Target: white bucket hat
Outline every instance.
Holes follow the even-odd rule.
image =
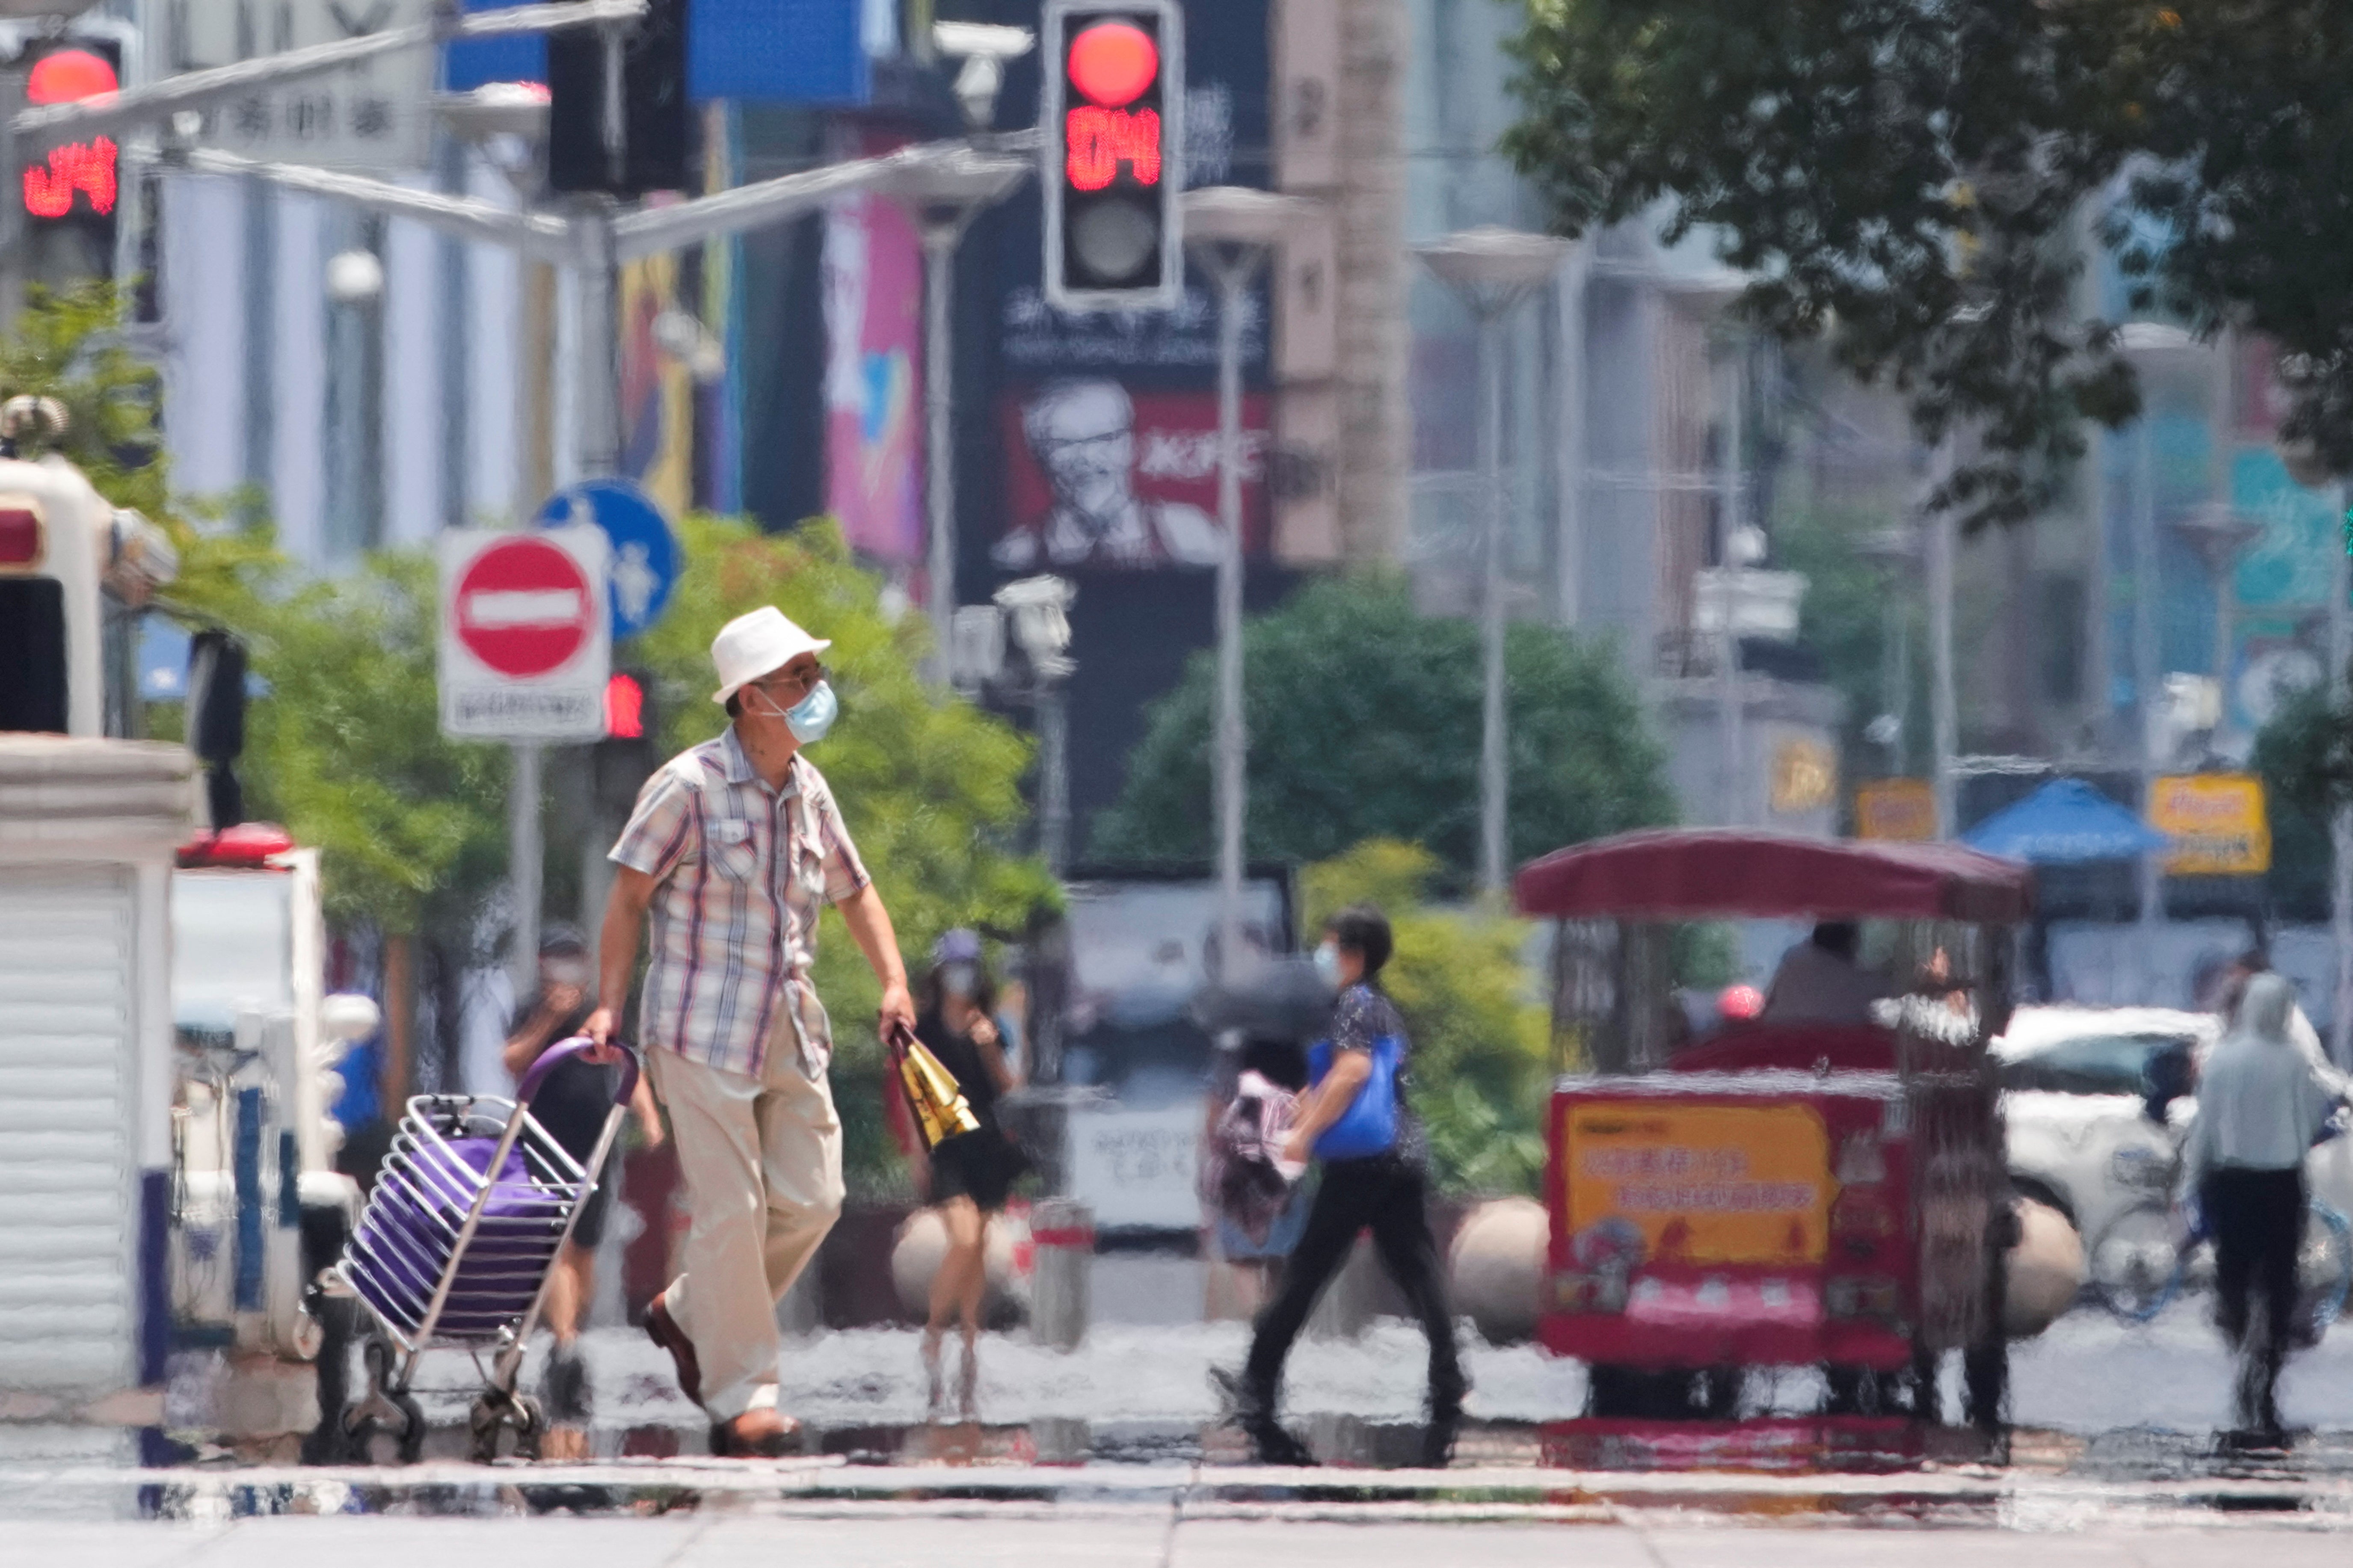
[[[723,706],[741,687],[777,670],[804,653],[822,653],[832,646],[829,639],[815,638],[773,606],[763,606],[726,623],[712,644],[712,658],[722,683],[712,700]]]

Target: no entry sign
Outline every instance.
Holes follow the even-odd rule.
[[[593,740],[603,736],[602,694],[610,671],[606,536],[595,527],[573,527],[524,533],[453,530],[439,535],[442,624],[439,663],[441,728],[452,737],[551,741]]]

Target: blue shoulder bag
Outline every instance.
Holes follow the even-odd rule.
[[[1386,1152],[1395,1146],[1398,1133],[1398,1099],[1396,1079],[1400,1061],[1402,1042],[1395,1034],[1377,1037],[1371,1047],[1372,1071],[1345,1111],[1318,1135],[1312,1149],[1318,1158],[1328,1161],[1364,1158]],[[1311,1084],[1321,1084],[1332,1067],[1335,1048],[1329,1038],[1314,1041],[1307,1051]]]

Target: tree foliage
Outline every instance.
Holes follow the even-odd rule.
[[[1938,500],[1961,508],[1967,523],[2019,521],[2042,506],[2082,445],[2083,417],[2117,424],[2137,410],[2137,393],[2109,323],[2079,318],[2073,297],[2082,253],[2069,242],[2081,204],[2114,175],[2137,116],[2117,84],[2134,78],[2162,27],[2158,8],[2117,0],[1535,0],[1514,47],[1524,116],[1506,139],[1506,150],[1548,197],[1564,233],[1661,211],[1671,241],[1703,225],[1721,234],[1724,260],[1752,275],[1740,309],[1759,326],[1792,342],[1824,336],[1847,370],[1907,395],[1918,436],[1931,444],[1966,425],[1978,453],[1955,469]]]
[[[2148,70],[2128,88],[2140,106],[2130,210],[2108,230],[2127,272],[2140,279],[2136,304],[2171,310],[2204,331],[2232,325],[2263,334],[2278,346],[2290,404],[2281,435],[2312,451],[2322,471],[2353,473],[2353,277],[2343,263],[2353,251],[2353,9],[2334,0],[2213,0],[2163,9]]]
[[[1429,1137],[1434,1182],[1441,1191],[1487,1194],[1534,1193],[1545,1159],[1542,1121],[1549,1073],[1546,1011],[1531,998],[1523,960],[1530,932],[1528,923],[1486,911],[1443,910],[1427,901],[1440,864],[1428,849],[1395,840],[1374,839],[1306,869],[1301,881],[1306,940],[1314,942],[1329,914],[1350,903],[1374,903],[1389,915],[1397,944],[1382,983],[1400,1010],[1411,1042],[1412,1105]]]
[[[1421,844],[1457,879],[1475,861],[1481,716],[1478,630],[1471,622],[1416,615],[1402,580],[1366,575],[1317,582],[1245,628],[1245,721],[1249,736],[1247,850],[1253,857],[1306,861],[1328,858],[1370,837]],[[1658,748],[1646,732],[1640,707],[1606,650],[1545,626],[1513,626],[1506,645],[1511,786],[1510,853],[1516,860],[1599,835],[1672,819],[1674,810]],[[1105,859],[1203,859],[1211,852],[1210,751],[1214,654],[1197,654],[1176,689],[1155,703],[1118,802],[1097,821],[1092,848]]]

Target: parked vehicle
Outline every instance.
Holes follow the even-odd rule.
[[[2052,1005],[2020,1008],[1991,1047],[2001,1085],[2009,1166],[2013,1186],[2064,1215],[2090,1246],[2120,1214],[2168,1192],[2183,1129],[2191,1111],[2195,1066],[2220,1037],[2219,1021],[2210,1015],[2156,1008],[2105,1008]]]

